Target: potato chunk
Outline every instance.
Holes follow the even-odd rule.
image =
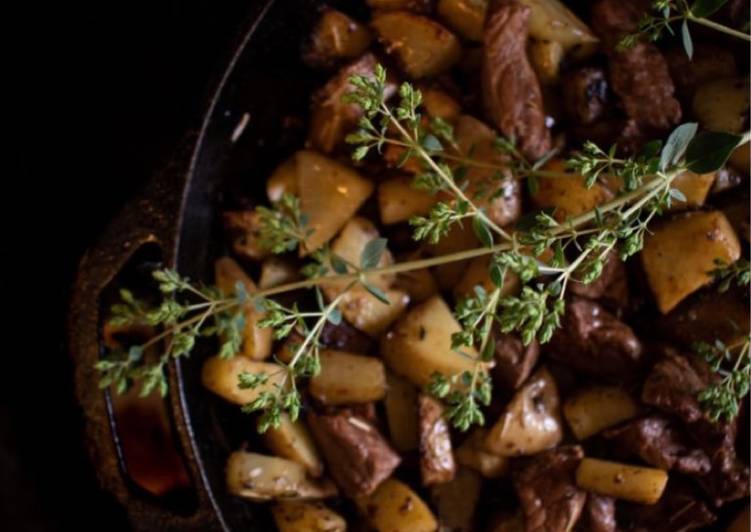
[[[598,40],[590,29],[559,0],[520,0],[522,4],[527,5],[531,10],[529,21],[529,35],[534,38],[542,40],[554,41],[560,43],[565,50],[571,50],[580,55],[593,51]]]
[[[319,248],[328,241],[341,229],[373,191],[373,183],[360,175],[353,169],[313,151],[302,151],[297,154],[301,211],[308,216],[308,227],[314,231],[305,240],[305,249],[301,254],[306,255]]]
[[[732,133],[742,133],[747,127],[750,101],[749,90],[749,78],[722,78],[709,81],[701,85],[696,89],[693,99],[693,110],[699,122],[703,127],[712,131],[722,131]]]
[[[418,422],[417,405],[418,391],[412,383],[402,378],[392,374],[388,374],[387,379],[388,387],[384,403],[389,430],[390,440],[398,451],[403,452],[418,449]]]
[[[369,496],[358,499],[357,504],[361,511],[366,517],[371,527],[378,532],[408,531],[413,532],[436,532],[438,525],[436,519],[428,506],[410,487],[398,480],[391,478],[381,483],[377,490]]]
[[[299,195],[299,190],[298,167],[296,154],[280,163],[266,182],[266,189],[267,197],[272,203],[280,200],[284,194]]]
[[[460,35],[466,39],[471,41],[482,42],[483,38],[483,32],[487,7],[487,0],[439,0],[437,7],[438,14],[445,23]]]
[[[323,471],[323,464],[310,434],[302,420],[291,421],[288,415],[283,414],[280,419],[280,426],[276,428],[270,427],[263,436],[266,444],[275,455],[304,465],[312,477],[319,477]]]
[[[554,209],[553,217],[560,222],[591,210],[597,206],[611,199],[614,195],[605,187],[596,182],[591,188],[587,188],[581,175],[571,174],[571,177],[562,177],[540,178],[538,191],[532,195],[532,200],[535,207],[541,209],[550,208]],[[564,162],[558,160],[553,160],[544,167],[545,171],[565,172]]]
[[[436,76],[447,71],[460,59],[461,47],[457,38],[448,30],[440,24],[426,17],[403,11],[375,13],[372,24],[380,40],[388,52],[394,54],[406,74],[413,79]]]
[[[681,210],[692,207],[698,207],[703,205],[708,194],[715,180],[715,173],[701,174],[697,174],[690,171],[687,171],[676,177],[672,184],[673,188],[678,189],[685,197],[687,201],[681,201],[673,199],[671,205],[671,210]]]
[[[204,387],[228,401],[240,405],[247,404],[258,398],[262,392],[272,392],[276,391],[275,384],[279,385],[283,382],[284,371],[282,367],[277,364],[264,362],[257,362],[245,357],[237,356],[230,358],[222,358],[218,356],[207,358],[203,365],[201,378]],[[267,382],[252,389],[240,389],[239,384],[239,377],[240,373],[266,373],[269,377]]]
[[[463,348],[463,355],[451,349],[451,334],[459,331],[460,327],[449,308],[440,296],[435,296],[412,309],[381,340],[381,354],[387,365],[395,372],[406,377],[417,386],[422,387],[430,382],[432,374],[436,372],[449,376],[473,370],[478,354],[473,348]]]
[[[586,490],[603,495],[644,504],[654,504],[659,500],[665,488],[668,478],[667,472],[659,469],[635,466],[585,457],[579,465],[576,474],[576,481],[578,486]]]
[[[305,466],[295,462],[281,458],[248,452],[236,451],[229,456],[226,468],[226,479],[228,491],[233,494],[256,501],[260,501],[285,498],[290,499],[317,499],[329,497],[336,495],[336,487],[328,480],[314,481],[307,478]]]
[[[662,313],[667,313],[688,295],[712,281],[708,272],[715,268],[714,259],[720,259],[727,263],[732,263],[740,257],[740,244],[734,231],[724,214],[719,211],[686,213],[650,227],[652,232],[646,237],[641,257],[648,282],[657,302],[658,307]]]
[[[394,224],[406,221],[413,216],[428,214],[436,201],[436,197],[428,192],[413,188],[411,184],[412,178],[407,176],[399,176],[381,182],[378,189],[378,200],[381,220],[384,225]]]
[[[485,447],[485,442],[487,435],[487,429],[477,428],[459,447],[456,451],[456,458],[458,463],[479,472],[483,477],[490,478],[497,478],[505,475],[509,468],[509,458],[488,452]]]
[[[242,345],[240,354],[254,360],[263,360],[269,357],[272,349],[273,335],[273,330],[267,327],[262,328],[257,325],[265,317],[265,313],[259,312],[250,300],[243,308],[245,320],[242,337]],[[237,283],[241,283],[247,293],[255,292],[257,288],[254,282],[234,260],[228,257],[222,257],[215,262],[215,279],[217,287],[226,295],[235,294]]]
[[[326,67],[331,66],[342,60],[356,58],[366,51],[373,39],[372,35],[368,28],[341,12],[334,9],[328,8],[323,13],[314,27],[308,47],[304,55],[304,59],[309,65]]]
[[[271,511],[279,532],[346,532],[347,528],[346,521],[338,514],[319,502],[294,501],[284,500],[278,502],[272,506]]]
[[[366,356],[331,350],[324,350],[320,352],[321,372],[310,379],[309,391],[317,400],[327,405],[337,405],[351,403],[366,403],[381,400],[386,394],[386,378],[383,363],[378,359]]]
[[[601,431],[634,417],[638,411],[638,407],[629,394],[617,387],[597,387],[582,391],[566,400],[563,407],[563,411],[567,421],[577,439],[582,440]]]
[[[560,417],[558,392],[553,376],[544,368],[540,368],[516,393],[497,422],[493,426],[486,437],[485,446],[488,451],[503,456],[515,456],[530,455],[555,446],[561,441],[563,433]]]
[[[482,479],[475,471],[465,468],[459,468],[451,481],[434,486],[431,491],[431,497],[434,503],[443,530],[455,532],[469,532],[473,530],[473,523],[475,511],[479,501]]]

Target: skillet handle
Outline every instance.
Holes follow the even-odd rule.
[[[101,349],[101,294],[133,255],[145,244],[155,244],[161,248],[165,265],[174,266],[180,223],[179,213],[187,183],[194,148],[198,135],[190,132],[180,144],[176,154],[168,165],[152,179],[140,195],[125,207],[105,231],[100,239],[82,258],[72,292],[68,326],[68,342],[75,369],[75,391],[85,419],[84,439],[102,488],[115,495],[126,511],[134,530],[161,531],[222,530],[213,507],[212,498],[195,456],[195,443],[180,401],[174,365],[169,366],[170,402],[174,434],[196,493],[196,510],[189,515],[176,514],[139,492],[128,478],[121,463],[122,450],[117,440],[109,392],[98,389],[99,376],[93,365],[99,360]]]

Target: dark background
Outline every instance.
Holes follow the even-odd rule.
[[[6,22],[15,28],[9,48],[11,69],[3,85],[12,89],[3,106],[11,117],[13,167],[4,177],[4,264],[12,267],[2,277],[3,293],[19,297],[18,311],[3,313],[6,326],[3,365],[0,369],[0,531],[107,530],[127,530],[121,511],[107,495],[99,491],[80,442],[81,420],[72,395],[71,367],[65,345],[64,326],[68,294],[78,260],[106,224],[167,158],[186,130],[197,126],[211,89],[234,45],[252,0],[191,1],[153,0],[146,2],[90,2],[51,6],[35,4],[31,13],[8,14]]]

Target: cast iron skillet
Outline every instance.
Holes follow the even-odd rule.
[[[129,479],[116,433],[110,396],[97,388],[98,375],[93,368],[101,353],[100,331],[103,307],[102,294],[128,262],[145,248],[156,249],[163,263],[194,279],[210,279],[210,262],[222,251],[216,213],[225,206],[246,206],[263,190],[264,180],[276,164],[303,144],[310,90],[321,80],[301,64],[300,49],[317,15],[319,0],[261,0],[252,7],[247,25],[209,103],[200,128],[188,133],[172,161],[153,178],[142,194],[122,211],[82,260],[73,293],[69,322],[70,349],[75,362],[76,392],[85,416],[85,439],[102,487],[116,496],[127,512],[134,530],[194,530],[268,530],[272,527],[267,515],[256,506],[226,495],[223,470],[227,454],[253,436],[253,421],[208,395],[200,386],[200,361],[209,353],[200,347],[191,359],[174,363],[169,369],[169,407],[176,437],[195,490],[194,504],[178,509],[166,506],[139,490]],[[230,138],[244,113],[249,113],[248,125],[236,143]]]

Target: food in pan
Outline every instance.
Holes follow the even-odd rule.
[[[749,497],[748,435],[749,391],[748,81],[746,33],[727,25],[733,2],[657,2],[654,6],[611,0],[568,6],[557,0],[368,0],[369,20],[326,6],[303,50],[304,63],[329,77],[311,97],[308,141],[277,165],[256,208],[224,212],[228,255],[216,258],[214,285],[197,284],[168,269],[153,272],[162,298],[155,305],[124,288],[109,323],[123,328],[147,325],[159,331],[144,344],[123,347],[98,363],[103,387],[168,393],[163,369],[171,359],[189,355],[197,343],[217,341],[215,355],[205,359],[201,379],[213,399],[237,404],[264,437],[227,455],[226,490],[255,504],[267,504],[279,530],[478,531],[540,531],[691,530],[733,520]],[[708,24],[721,33],[696,31]]]

